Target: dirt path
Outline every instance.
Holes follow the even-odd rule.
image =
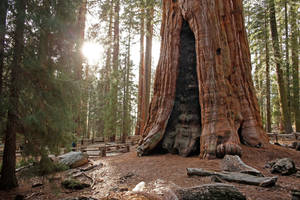
[[[86,189],[82,191],[76,192],[67,191],[62,189],[58,181],[51,184],[47,184],[42,188],[31,189],[25,182],[21,182],[20,188],[9,193],[0,193],[0,199],[12,199],[17,194],[29,195],[35,192],[42,193],[28,199],[60,199],[72,196],[87,196],[100,199],[104,197],[110,192],[121,190],[130,190],[143,180],[147,185],[158,180],[165,181],[169,183],[173,183],[181,187],[190,187],[211,182],[210,178],[188,177],[186,174],[186,168],[191,167],[196,167],[212,170],[219,170],[220,160],[201,160],[197,157],[186,158],[171,154],[147,156],[138,158],[132,147],[131,152],[116,156],[104,158],[97,161],[103,163],[104,167],[92,171],[89,175],[95,178],[96,183],[93,189]],[[276,200],[281,199],[286,200],[291,199],[290,190],[300,188],[300,179],[293,176],[279,176],[276,186],[269,188],[258,187],[239,184],[235,184],[241,192],[245,194],[249,200],[266,200],[264,199]],[[300,167],[300,152],[276,146],[272,146],[262,149],[250,148],[243,145],[243,155],[242,160],[247,164],[258,169],[266,176],[275,176],[266,169],[264,169],[264,165],[269,161],[277,158],[290,157],[296,162],[296,166]],[[53,192],[53,185],[56,186],[55,192]]]

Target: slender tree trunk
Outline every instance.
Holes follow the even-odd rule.
[[[20,71],[24,46],[24,37],[23,37],[25,25],[25,18],[26,0],[18,0],[16,3],[16,9],[17,13],[16,18],[16,27],[14,37],[15,44],[14,49],[14,54],[11,72],[10,101],[11,106],[9,107],[8,112],[7,128],[5,134],[5,142],[3,158],[3,163],[1,172],[0,187],[3,189],[10,189],[18,186],[17,180],[15,172],[16,166],[16,140],[17,128],[19,125],[19,116],[18,112],[19,104],[19,96],[21,88],[19,81]]]
[[[6,29],[6,18],[8,6],[8,0],[2,0],[0,3],[0,99],[2,99],[3,80],[3,76],[4,62],[4,45]]]
[[[113,97],[112,102],[112,108],[113,118],[112,122],[115,123],[111,125],[111,134],[110,141],[115,141],[116,137],[116,127],[118,112],[118,86],[119,80],[118,82],[119,75],[118,71],[119,67],[119,16],[120,6],[120,2],[121,1],[117,0],[115,1],[114,10],[114,38],[113,57],[113,70],[112,79],[113,77],[112,92]]]
[[[45,19],[49,19],[50,15],[51,17],[50,11],[50,7],[49,2],[44,0],[42,5],[43,13],[42,22],[40,28],[39,54],[38,55],[39,59],[39,63],[41,66],[45,71],[45,73],[47,73],[49,69],[48,61],[49,51],[49,46],[50,26],[46,21]]]
[[[283,71],[281,65],[282,56],[280,51],[278,34],[277,29],[276,17],[275,12],[275,5],[274,0],[269,0],[270,14],[270,23],[272,36],[272,40],[274,52],[276,66],[277,78],[279,89],[281,108],[281,112],[283,120],[284,125],[285,133],[290,133],[294,130],[292,130],[291,121],[290,115],[288,107],[288,99],[287,95],[286,86],[284,79]]]
[[[124,70],[122,76],[123,74],[123,105],[122,103],[123,108],[122,108],[123,110],[122,115],[123,113],[122,118],[122,136],[121,134],[122,140],[121,138],[122,143],[125,143],[126,137],[125,139],[126,125],[126,91],[127,93],[126,88],[126,74],[128,66],[127,65],[127,57],[125,57],[124,62]]]
[[[138,105],[137,122],[135,131],[135,135],[141,135],[142,128],[143,122],[142,113],[143,107],[144,81],[145,68],[144,45],[145,30],[144,32],[145,24],[144,16],[145,17],[144,1],[141,1],[140,4],[141,4],[140,23],[140,55],[139,74],[138,93]]]
[[[296,0],[292,0],[291,13],[291,24],[292,36],[291,40],[292,46],[292,63],[293,69],[292,67],[293,73],[293,107],[295,120],[296,132],[300,132],[300,119],[299,90],[299,42],[298,44],[299,33],[297,21],[297,8],[296,6],[298,1]]]
[[[130,69],[131,65],[130,59],[131,43],[131,28],[132,20],[130,17],[129,22],[129,27],[128,34],[127,53],[125,64],[126,67],[124,71],[124,93],[123,112],[123,127],[122,142],[125,143],[126,141],[126,139],[129,134],[130,126],[129,128],[130,121],[129,117],[130,113],[129,106],[130,97],[129,84]]]
[[[113,1],[110,2],[109,19],[108,29],[107,38],[107,46],[106,55],[105,72],[105,94],[109,94],[108,93],[110,89],[109,78],[111,74],[111,57],[112,39],[112,32],[113,8]]]
[[[186,156],[200,149],[200,157],[205,158],[221,157],[227,154],[241,155],[240,142],[255,147],[259,147],[268,143],[268,138],[263,129],[257,100],[251,76],[250,52],[244,25],[242,0],[183,0],[179,1],[163,0],[163,14],[161,34],[162,42],[160,58],[156,73],[153,95],[146,124],[143,133],[144,137],[137,149],[138,155],[145,155],[162,148]]]
[[[82,96],[84,92],[84,88],[82,88],[82,84],[83,64],[83,56],[81,52],[82,47],[84,42],[85,32],[85,26],[87,7],[87,0],[82,0],[79,9],[77,21],[77,28],[78,34],[76,49],[77,47],[77,60],[78,58],[76,65],[77,65],[76,72],[76,80],[80,82],[80,92],[76,110],[77,110],[76,127],[76,128],[75,132],[78,137],[82,134],[84,125],[85,123],[84,117],[87,113],[83,113],[83,108],[86,103],[87,102],[83,102],[84,97]]]
[[[286,73],[287,87],[286,85],[287,91],[288,109],[289,114],[291,115],[291,104],[290,85],[290,72],[289,55],[289,39],[288,22],[288,0],[285,0],[285,48],[286,66]],[[291,117],[292,116],[288,117],[291,118]]]
[[[265,50],[266,74],[266,97],[267,103],[266,107],[267,117],[267,122],[266,129],[269,134],[272,130],[272,126],[271,109],[271,99],[270,94],[271,90],[270,85],[270,59],[269,50],[269,46],[268,42],[269,38],[267,15],[267,12],[265,12]]]
[[[113,29],[113,21],[114,5],[114,1],[110,0],[109,4],[110,3],[108,15],[109,19],[106,42],[106,57],[103,81],[104,83],[104,92],[103,90],[104,105],[106,105],[104,108],[104,112],[102,112],[104,116],[103,121],[103,130],[104,128],[103,135],[106,136],[110,136],[111,134],[111,129],[112,117],[110,113],[111,113],[112,106],[111,95],[113,88],[113,84],[112,80],[113,76],[112,69],[112,51],[113,45],[112,41],[113,41],[112,35]]]
[[[146,41],[145,62],[145,70],[144,77],[143,82],[144,80],[143,87],[144,85],[143,93],[142,120],[142,128],[148,116],[149,105],[150,97],[150,93],[151,75],[152,55],[152,48],[153,28],[153,22],[154,8],[154,4],[153,0],[147,0],[146,3]]]

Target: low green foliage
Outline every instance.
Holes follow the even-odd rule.
[[[82,183],[74,179],[68,179],[66,180],[65,180],[61,183],[63,187],[65,187],[67,189],[74,189],[78,190],[83,189],[90,186],[89,184]]]
[[[29,159],[22,158],[18,163],[17,161],[16,168],[20,168],[26,166],[27,166],[36,162],[33,158],[29,158]]]

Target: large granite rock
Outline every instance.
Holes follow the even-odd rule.
[[[296,169],[295,164],[293,160],[289,158],[282,158],[284,159],[280,159],[272,161],[268,163],[267,162],[266,168],[270,168],[271,173],[278,173],[282,175],[289,175],[295,173],[296,173],[297,170]]]
[[[235,155],[236,156],[231,155],[227,155],[222,159],[221,166],[222,170],[225,171],[232,172],[236,172],[248,174],[256,176],[263,177],[262,173],[256,169],[247,165],[241,160],[239,156]]]
[[[71,152],[64,154],[60,156],[59,157],[59,163],[69,166],[71,168],[76,168],[84,165],[88,163],[88,155],[81,152]]]

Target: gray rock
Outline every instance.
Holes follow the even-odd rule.
[[[296,177],[299,178],[300,178],[300,172],[299,170],[296,174]]]
[[[272,168],[270,169],[271,173],[278,173],[282,175],[289,175],[295,173],[296,173],[296,171],[295,164],[293,160],[289,158],[282,158],[284,159],[280,159],[273,161],[269,162],[266,166],[268,168]]]
[[[217,184],[208,184],[190,188],[181,188],[174,191],[174,195],[175,194],[177,198],[175,199],[186,200],[237,200],[246,200],[246,197],[239,191],[238,191],[236,187],[232,185],[216,183]]]
[[[298,151],[300,151],[300,142],[294,141],[296,142],[294,142],[287,146],[290,148],[294,149]]]
[[[247,165],[241,160],[239,156],[235,155],[236,156],[231,155],[227,155],[222,159],[221,166],[222,170],[225,171],[232,172],[236,172],[248,174],[256,176],[263,177],[262,173],[256,169],[252,167]]]
[[[292,190],[291,195],[292,193],[292,200],[300,200],[300,190]]]
[[[87,162],[88,164],[88,155],[81,152],[71,152],[64,154],[60,156],[59,157],[59,163],[69,166],[71,168],[76,168],[86,164]]]
[[[296,146],[295,147],[296,150],[299,151],[300,151],[300,142],[297,142]]]

